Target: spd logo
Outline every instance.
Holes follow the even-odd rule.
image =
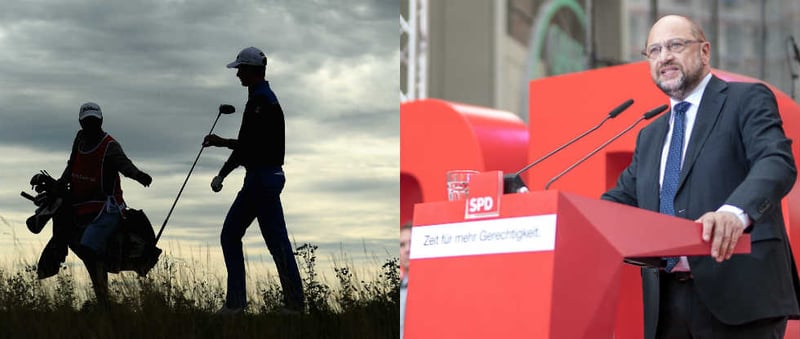
[[[503,180],[501,171],[491,171],[477,174],[470,177],[469,187],[465,210],[465,219],[487,218],[499,216],[500,208],[500,201],[502,193],[502,186]]]
[[[469,203],[468,209],[469,213],[478,213],[487,212],[491,211],[494,205],[494,201],[492,197],[487,196],[485,197],[477,197],[468,199],[468,205]]]

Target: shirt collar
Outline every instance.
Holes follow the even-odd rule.
[[[671,107],[674,107],[677,103],[684,102],[688,102],[692,105],[689,107],[698,107],[702,98],[704,92],[711,78],[712,74],[709,72],[693,90],[689,94],[684,100],[677,100],[670,98]]]
[[[261,80],[256,84],[250,87],[248,87],[249,93],[251,96],[255,94],[262,93],[268,90],[269,89],[269,85],[268,81],[264,80]]]

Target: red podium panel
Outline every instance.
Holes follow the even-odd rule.
[[[709,255],[710,244],[702,242],[700,225],[691,221],[627,206],[556,191],[547,191],[522,194],[504,195],[499,217],[464,221],[464,202],[436,202],[416,205],[412,241],[409,286],[404,330],[406,338],[608,338],[613,335],[623,259],[627,257],[654,257],[684,255]],[[740,238],[735,253],[747,253],[750,249],[749,235]]]

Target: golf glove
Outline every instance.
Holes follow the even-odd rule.
[[[215,176],[212,180],[211,185],[212,191],[217,192],[218,192],[222,189],[223,185],[222,183],[224,178],[220,176]]]

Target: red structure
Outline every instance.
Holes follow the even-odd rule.
[[[423,100],[401,104],[401,152],[400,170],[401,224],[412,222],[413,204],[423,202],[447,200],[446,179],[446,172],[453,169],[468,169],[480,171],[500,170],[506,173],[516,171],[525,165],[528,147],[528,134],[527,127],[519,117],[509,112],[437,100]]]
[[[526,194],[503,195],[499,217],[464,223],[464,201],[419,204],[414,217],[415,230],[412,234],[411,262],[414,271],[409,276],[409,285],[414,290],[408,295],[405,335],[408,339],[423,338],[612,338],[614,333],[615,310],[620,290],[622,260],[626,257],[696,255],[708,253],[711,246],[700,239],[699,225],[691,221],[618,204],[556,191],[539,191]],[[750,252],[749,234],[737,244],[736,253]],[[517,232],[518,238],[486,236],[496,230],[502,232]],[[460,253],[481,251],[481,255],[453,255],[453,247],[459,247]]]
[[[500,170],[506,173],[513,172],[595,125],[613,108],[629,98],[635,99],[634,105],[590,135],[529,170],[523,177],[531,191],[541,190],[549,179],[629,125],[646,111],[670,101],[653,85],[646,62],[630,64],[535,80],[530,83],[530,101],[529,123],[527,127],[510,113],[434,100],[427,100],[401,104],[401,223],[412,219],[414,203],[446,200],[445,172],[452,169]],[[636,128],[554,183],[552,189],[595,198],[615,183],[617,176],[630,162],[638,130],[648,124],[643,121]],[[642,334],[641,287],[638,269],[632,266],[623,268],[617,313],[616,338],[640,338]],[[796,261],[800,259],[800,188],[796,186],[784,200],[785,218]],[[777,98],[787,136],[795,140],[800,137],[800,106],[785,94],[770,86]],[[724,80],[754,82],[758,80],[716,70],[711,71]],[[786,332],[800,336],[800,326],[792,320]],[[791,147],[796,160],[800,160],[800,144],[796,142]]]

